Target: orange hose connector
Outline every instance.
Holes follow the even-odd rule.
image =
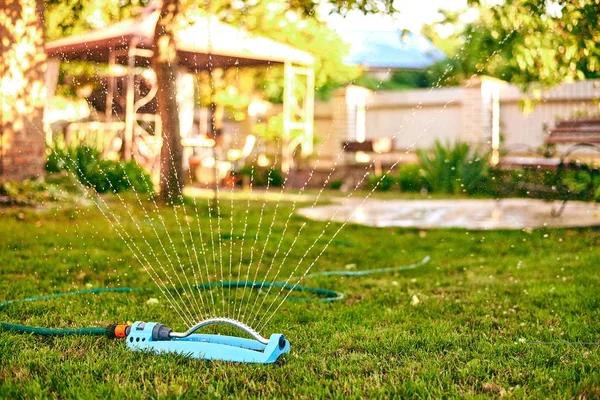
[[[107,337],[112,338],[126,338],[129,330],[130,325],[126,324],[110,324],[106,329],[106,333]]]

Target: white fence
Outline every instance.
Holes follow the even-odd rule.
[[[343,154],[342,142],[393,136],[396,153],[380,157],[383,163],[397,160],[403,156],[406,161],[417,148],[429,148],[436,139],[446,142],[460,140],[490,146],[494,133],[503,140],[501,147],[523,144],[534,147],[542,146],[548,130],[554,126],[557,120],[600,113],[600,80],[590,80],[566,84],[538,95],[538,102],[527,112],[523,107],[524,101],[535,99],[533,93],[525,94],[517,87],[492,78],[478,77],[460,87],[398,91],[387,91],[371,92],[363,88],[350,86],[336,92],[330,102],[319,102],[315,103],[314,130],[317,141],[313,156],[314,160],[319,159],[319,167],[330,168],[334,164],[354,163],[354,154]],[[252,131],[252,122],[246,121],[242,123],[227,123],[225,132],[243,137]],[[274,106],[269,114],[274,115],[281,111],[281,107]]]
[[[523,94],[518,88],[511,86],[505,88],[501,91],[500,104],[500,110],[501,132],[504,137],[506,144],[524,143],[533,146],[540,146],[546,137],[548,129],[552,128],[557,120],[572,118],[577,116],[594,114],[598,115],[599,111],[600,91],[600,80],[589,80],[560,86],[542,95],[541,104],[535,105],[531,113],[524,113],[519,104],[523,98]]]
[[[453,140],[461,134],[461,107],[463,94],[461,88],[441,88],[434,90],[416,90],[397,92],[388,92],[376,93],[367,101],[366,112],[366,137],[370,139],[380,137],[394,137],[395,146],[402,149],[412,149],[416,147],[428,147],[436,138],[444,141]]]
[[[315,134],[322,139],[320,158],[331,161],[337,157],[343,141],[360,139],[360,123],[363,119],[366,139],[393,137],[395,148],[404,153],[431,146],[435,140],[448,141],[461,140],[490,146],[495,124],[503,141],[502,146],[521,144],[537,147],[542,145],[549,129],[553,127],[557,120],[599,113],[600,89],[600,80],[591,80],[566,84],[541,94],[532,109],[523,108],[525,101],[535,99],[533,93],[525,94],[517,87],[492,78],[477,78],[460,87],[372,93],[363,89],[349,87],[336,93],[331,102],[315,104]],[[364,104],[365,117],[361,119],[360,114]]]

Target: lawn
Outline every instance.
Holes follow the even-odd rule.
[[[410,264],[431,255],[431,262],[414,270],[352,278],[320,277],[302,283],[344,292],[345,298],[339,302],[285,302],[261,334],[283,332],[293,345],[290,353],[273,365],[244,365],[188,359],[175,355],[155,355],[129,351],[123,341],[97,337],[39,337],[0,331],[0,398],[5,398],[206,397],[463,397],[600,398],[600,345],[580,342],[600,342],[600,229],[584,229],[478,232],[459,230],[422,231],[405,229],[380,229],[348,225],[331,242],[311,271],[382,268]],[[0,309],[1,321],[51,327],[83,327],[138,320],[158,321],[178,330],[186,328],[129,249],[132,244],[161,248],[153,230],[184,259],[188,253],[179,226],[199,223],[206,236],[212,225],[214,239],[223,246],[213,260],[210,248],[204,253],[211,268],[223,260],[227,278],[236,279],[239,264],[244,275],[249,253],[238,254],[243,242],[246,250],[255,239],[263,202],[243,200],[221,201],[221,235],[205,204],[159,210],[166,225],[160,225],[152,204],[127,195],[123,199],[107,196],[108,208],[63,206],[43,210],[12,208],[0,209],[0,279],[2,283],[0,301],[87,288],[130,286],[149,289],[136,293],[73,296],[24,304],[19,302]],[[290,250],[279,279],[290,275],[312,243],[317,243],[305,258],[312,262],[341,225],[307,221],[294,215],[285,223],[293,208],[292,202],[266,203],[257,246],[262,249],[273,215],[277,213],[259,275],[274,279],[266,270],[275,256],[276,270],[285,251]],[[117,215],[125,230],[116,232],[102,214]],[[166,256],[145,253],[151,264],[168,262]],[[118,232],[128,232],[133,241],[123,242]],[[311,264],[303,260],[297,271],[298,276]],[[218,279],[218,268],[211,271],[211,279]],[[219,291],[204,292],[204,300]],[[194,242],[199,246],[199,239],[193,230]],[[218,303],[211,314],[219,314]],[[248,204],[248,224],[244,224]]]

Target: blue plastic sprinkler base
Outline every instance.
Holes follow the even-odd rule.
[[[128,347],[132,350],[146,350],[158,353],[177,353],[189,357],[210,360],[218,360],[245,363],[261,363],[265,364],[275,362],[281,354],[289,352],[291,343],[281,334],[272,334],[268,340],[263,338],[256,334],[257,340],[224,335],[180,333],[173,332],[161,324],[153,322],[147,322],[136,321],[130,328],[126,339]],[[193,332],[200,326],[218,323],[228,323],[235,326],[236,321],[215,318],[210,322],[193,328],[189,332]]]

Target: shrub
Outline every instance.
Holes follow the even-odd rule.
[[[428,184],[425,178],[425,171],[419,165],[415,164],[407,164],[399,166],[398,173],[397,182],[401,191],[406,192],[419,192],[424,188],[429,190]]]
[[[432,191],[437,192],[443,192],[453,194],[465,193],[470,194],[489,192],[488,184],[489,166],[486,155],[470,147],[467,143],[457,142],[453,145],[448,145],[444,146],[441,142],[436,141],[430,155],[430,153],[422,149],[418,151],[418,155],[423,167],[424,177]]]
[[[34,205],[48,201],[56,200],[53,193],[50,193],[47,189],[47,185],[41,180],[26,180],[19,182],[0,182],[0,204],[13,205]]]
[[[64,170],[74,174],[83,185],[94,188],[99,193],[111,192],[116,193],[132,189],[137,192],[142,193],[153,192],[153,183],[148,173],[138,164],[134,161],[117,161],[101,159],[101,154],[98,150],[88,146],[78,146],[70,148],[64,146],[56,145],[50,149],[46,164],[46,171],[51,172],[59,172]]]
[[[242,168],[238,173],[243,177],[248,177],[253,186],[264,186],[266,183],[259,168],[255,166],[247,165]]]
[[[570,198],[583,201],[596,201],[600,202],[600,170],[588,168],[584,168],[576,171],[570,171],[566,172],[561,181],[561,183],[568,192]]]
[[[49,149],[49,153],[46,158],[45,168],[47,172],[54,173],[60,172],[68,169],[67,165],[69,161],[72,161],[71,156],[68,150],[63,146],[55,145]]]
[[[275,168],[272,168],[268,169],[265,175],[265,181],[269,182],[270,187],[281,187],[283,184],[283,176],[280,170]]]
[[[283,181],[284,179],[281,171],[275,168],[270,168],[266,169],[262,167],[247,165],[242,168],[239,172],[239,175],[248,177],[251,181],[253,186],[266,186],[269,181],[269,186],[275,187],[279,187],[283,185]]]
[[[85,194],[76,180],[71,174],[51,174],[46,177],[46,180],[38,179],[32,179],[16,182],[0,182],[0,205],[38,206],[48,202],[76,202],[81,200]]]
[[[368,180],[367,186],[371,189],[375,188],[375,190],[380,191],[388,191],[393,188],[398,184],[395,179],[392,175],[386,174],[380,175],[370,174]]]
[[[339,190],[341,189],[343,185],[343,181],[341,180],[332,180],[329,185],[332,190]]]
[[[586,195],[593,187],[593,182],[591,174],[587,171],[571,171],[566,173],[562,181],[568,191],[572,194],[578,197],[587,197]]]

